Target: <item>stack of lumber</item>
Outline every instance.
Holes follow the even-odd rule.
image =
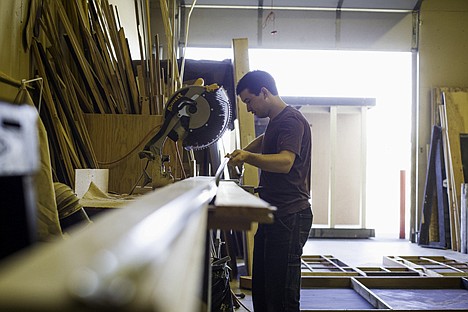
[[[35,27],[41,31],[34,31],[34,40],[29,40],[36,74],[43,78],[44,88],[42,96],[44,104],[40,112],[49,134],[52,164],[56,180],[71,186],[74,185],[75,169],[100,167],[100,162],[96,157],[84,118],[84,114],[148,114],[161,115],[164,109],[163,104],[168,95],[180,87],[177,66],[170,68],[171,72],[163,80],[160,62],[158,35],[152,40],[149,13],[149,0],[135,0],[135,6],[141,54],[139,61],[133,62],[124,29],[120,25],[118,10],[106,0],[73,0],[69,1],[51,0],[43,0],[41,8],[31,14],[35,15]],[[165,26],[165,35],[172,35],[173,24],[168,20]],[[175,54],[171,53],[168,57],[167,64],[176,64]],[[169,9],[165,0],[160,1],[165,4],[163,12],[169,16]],[[171,43],[175,40],[168,38]],[[171,44],[170,51],[174,50]]]
[[[462,245],[466,246],[466,235],[462,241],[462,232],[466,234],[461,224],[461,194],[462,185],[466,183],[463,172],[462,153],[460,141],[461,135],[468,134],[468,89],[464,88],[435,88],[433,91],[432,110],[433,114],[432,118],[433,126],[441,128],[441,138],[443,158],[441,171],[443,175],[444,188],[439,188],[439,192],[434,195],[445,200],[441,203],[449,208],[445,216],[449,220],[443,220],[444,216],[443,212],[438,214],[439,218],[431,218],[431,220],[423,220],[423,222],[437,222],[435,226],[429,228],[429,237],[436,235],[441,236],[440,229],[444,228],[443,223],[450,225],[446,231],[450,238],[449,243],[437,247],[451,248],[456,251],[461,251]],[[438,209],[443,209],[439,200]],[[428,165],[428,172],[432,169]],[[433,212],[432,216],[438,215]]]

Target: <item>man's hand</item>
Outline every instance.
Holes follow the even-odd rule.
[[[249,153],[249,152],[243,150],[237,149],[230,153],[231,154],[227,153],[225,157],[229,158],[228,165],[233,166],[242,166],[246,160]]]

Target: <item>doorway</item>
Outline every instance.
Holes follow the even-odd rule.
[[[343,51],[321,50],[297,50],[249,49],[249,57],[250,69],[261,69],[269,72],[275,77],[281,96],[308,97],[343,97],[376,98],[376,105],[367,111],[367,128],[366,227],[375,229],[376,237],[398,237],[400,228],[400,176],[402,171],[406,173],[406,203],[409,203],[410,176],[412,81],[412,57],[410,52]],[[232,59],[232,49],[186,48],[186,59],[204,59],[215,60]],[[407,209],[405,219],[408,226],[409,209]]]

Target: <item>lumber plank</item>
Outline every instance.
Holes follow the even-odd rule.
[[[83,75],[84,75],[83,80],[87,85],[99,110],[100,113],[104,113],[109,112],[109,109],[105,109],[102,98],[98,91],[96,86],[94,83],[95,79],[90,66],[88,62],[84,56],[79,46],[77,37],[67,17],[67,15],[63,6],[60,2],[56,3],[57,8],[57,12],[60,19],[67,33],[68,42],[70,46],[71,51],[81,70]]]
[[[127,113],[131,113],[140,114],[139,99],[138,91],[136,83],[135,76],[132,65],[132,61],[129,48],[127,38],[126,40],[124,29],[120,28],[118,35],[123,56],[124,66],[124,71],[126,75],[126,80],[128,88],[130,91],[130,96],[131,110]]]
[[[70,101],[66,101],[66,94],[63,89],[58,85],[58,81],[52,78],[50,81],[55,94],[57,98],[57,103],[62,104],[57,106],[59,115],[62,109],[63,111],[61,120],[65,120],[68,122],[62,126],[62,130],[70,129],[67,131],[66,142],[70,147],[71,159],[74,160],[76,168],[81,168],[82,166],[81,162],[77,160],[78,158],[74,141],[80,150],[84,152],[88,159],[92,159],[91,153],[88,146],[85,143],[76,124],[72,110],[70,106]],[[41,44],[39,42],[36,46],[46,74],[50,77],[58,77],[56,72],[49,62],[45,52]],[[60,57],[60,54],[55,55]]]
[[[46,107],[49,113],[49,119],[44,121],[49,127],[47,128],[55,130],[51,134],[54,141],[58,143],[58,146],[52,145],[53,150],[55,151],[55,155],[61,155],[62,161],[57,164],[52,158],[51,160],[54,164],[54,168],[62,167],[63,171],[67,173],[63,178],[63,181],[71,186],[73,181],[70,177],[74,174],[69,155],[67,151],[67,147],[64,136],[60,134],[62,129],[59,127],[60,121],[55,105],[45,68],[41,62],[37,62],[36,66],[37,66],[39,74],[43,79],[43,84],[44,90],[43,94]],[[40,60],[41,59],[36,41],[33,41],[32,50],[36,60]]]
[[[244,230],[249,230],[253,222],[266,223],[273,223],[273,212],[276,210],[271,205],[254,195],[246,191],[232,181],[220,181],[213,206],[209,210],[210,222],[209,227],[214,228]]]
[[[239,127],[236,127],[236,131],[239,131],[240,144],[236,148],[242,148],[248,145],[255,137],[254,116],[247,112],[246,105],[239,102],[239,98],[236,96],[237,117],[239,121]],[[249,70],[248,43],[248,39],[245,38],[232,39],[232,44],[234,59],[234,80],[236,84]],[[258,175],[258,171],[255,167],[245,164],[243,181],[244,185],[257,186],[259,181]],[[246,264],[248,275],[251,275],[252,270],[253,248],[253,238],[256,228],[254,227],[251,231],[247,232],[247,242],[246,242],[248,254]]]
[[[446,180],[447,184],[447,190],[449,206],[449,214],[451,234],[451,246],[453,250],[457,250],[457,236],[455,222],[455,215],[457,200],[456,196],[456,192],[454,184],[454,177],[451,154],[450,145],[450,138],[448,134],[447,123],[447,118],[446,107],[443,102],[443,95],[441,95],[441,104],[439,107],[439,112],[440,121],[443,133],[442,140],[443,138],[443,145],[445,165],[446,172],[447,178]]]
[[[155,36],[155,65],[156,75],[155,79],[156,97],[156,101],[158,109],[158,114],[163,114],[164,110],[164,105],[165,103],[163,95],[164,94],[163,89],[163,80],[161,76],[161,62],[160,64],[161,58],[159,49],[160,45],[159,36],[157,33]]]

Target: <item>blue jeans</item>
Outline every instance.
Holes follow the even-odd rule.
[[[299,301],[300,297],[301,269],[301,258],[303,247],[308,239],[313,217],[311,209],[309,208],[300,212],[275,219],[274,224],[260,224],[254,238],[253,268],[252,281],[252,291],[254,311],[257,312],[265,311],[270,312],[295,312],[300,311]]]

